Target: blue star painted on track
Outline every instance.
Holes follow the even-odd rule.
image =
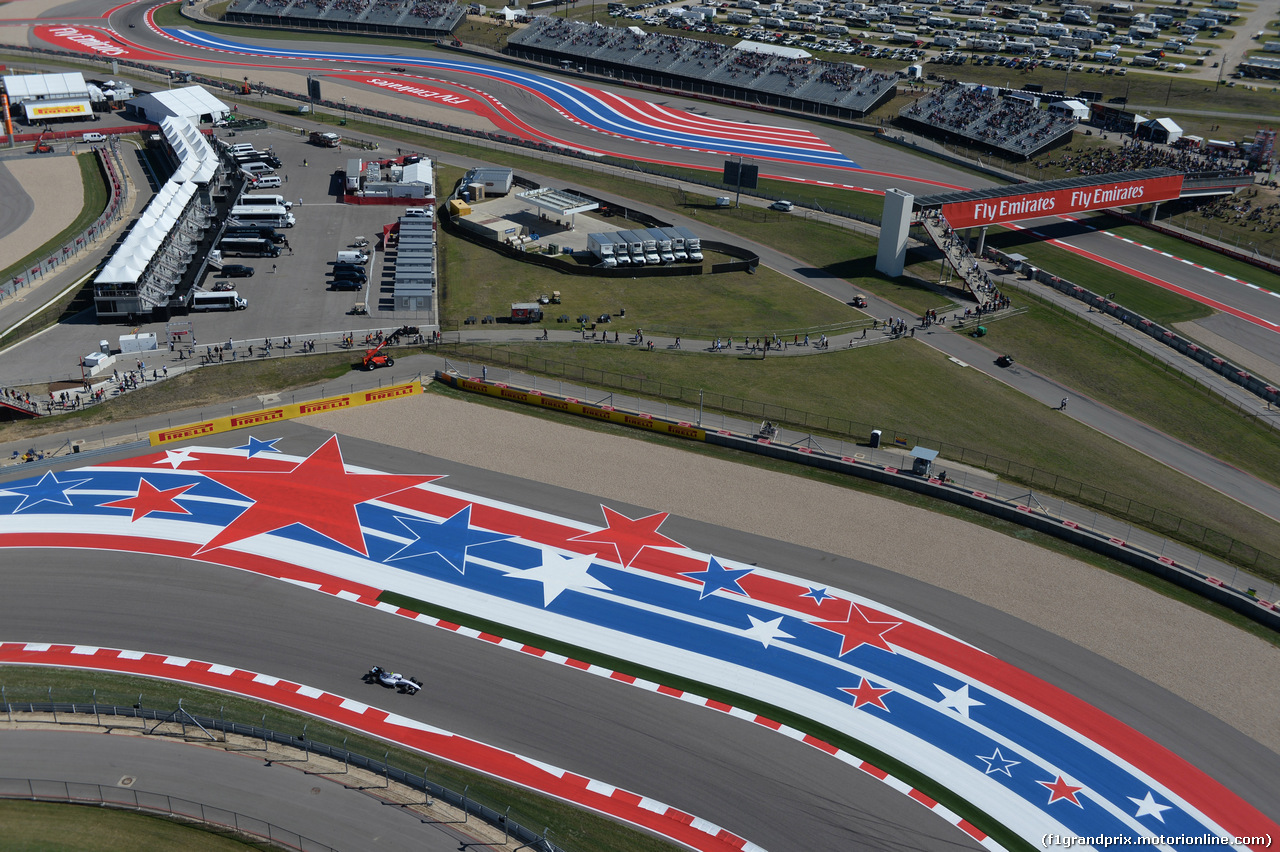
[[[262,441],[250,435],[248,444],[231,448],[238,450],[247,450],[247,457],[251,458],[262,452],[282,452],[275,448],[275,444],[283,438],[278,438]]]
[[[91,481],[89,478],[63,481],[58,479],[52,471],[48,471],[34,484],[19,486],[6,486],[3,491],[23,496],[22,501],[11,511],[15,513],[43,502],[47,502],[71,507],[72,501],[65,491]]]
[[[406,545],[385,561],[390,561],[425,555],[436,555],[460,573],[465,573],[465,561],[469,547],[509,540],[515,536],[472,528],[470,524],[471,506],[468,505],[451,517],[439,523],[416,518],[397,516],[397,520],[415,536],[415,540]]]
[[[683,572],[682,575],[699,581],[702,585],[700,599],[704,599],[718,590],[726,590],[750,597],[741,587],[738,582],[741,578],[753,572],[754,568],[736,569],[728,569],[724,567],[714,557],[710,557],[707,568],[698,572]]]
[[[998,746],[991,756],[985,756],[977,755],[978,759],[987,764],[987,768],[985,774],[1003,773],[1007,776],[1012,777],[1010,770],[1011,767],[1019,765],[1022,761],[1012,760],[1004,758]]]
[[[820,605],[827,599],[834,597],[828,593],[826,586],[822,588],[814,587],[809,587],[808,592],[800,596],[803,598],[811,598]]]

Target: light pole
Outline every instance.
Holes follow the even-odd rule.
[[[342,125],[346,127],[347,121],[347,97],[342,97],[343,110],[343,114]]]

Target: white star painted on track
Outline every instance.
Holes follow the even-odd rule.
[[[153,462],[154,465],[169,464],[172,469],[178,469],[184,462],[200,460],[192,454],[194,450],[187,448],[178,450],[165,450],[166,457]]]
[[[1172,809],[1172,806],[1162,805],[1155,802],[1152,792],[1149,791],[1144,799],[1140,799],[1133,797],[1127,797],[1139,807],[1134,817],[1151,816],[1156,818],[1162,823],[1164,823],[1163,811]]]
[[[961,716],[966,719],[970,718],[969,713],[970,708],[984,705],[984,703],[969,697],[969,684],[964,684],[959,688],[953,691],[935,683],[936,688],[940,690],[944,696],[938,703],[940,708],[954,710]]]
[[[509,577],[543,583],[544,606],[548,606],[563,592],[569,590],[579,591],[594,590],[610,591],[610,587],[588,573],[593,563],[593,557],[589,555],[566,556],[550,550],[542,550],[543,561],[540,566],[527,569],[517,569],[503,568]]]
[[[764,621],[748,614],[748,617],[752,624],[750,628],[744,630],[742,634],[744,638],[760,640],[765,648],[769,647],[771,642],[777,639],[784,639],[795,638],[790,634],[781,630],[780,625],[782,621],[782,616],[770,621]]]
[[[977,755],[978,759],[983,761],[988,765],[984,773],[988,775],[1002,772],[1012,778],[1010,767],[1018,765],[1021,761],[1012,760],[1004,758],[997,746],[991,756],[985,756]]]

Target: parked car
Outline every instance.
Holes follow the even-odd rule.
[[[347,278],[339,279],[335,278],[330,283],[330,289],[335,290],[349,290],[362,291],[365,282]]]
[[[784,200],[779,200],[769,205],[769,209],[784,212],[791,212],[794,206],[792,202]]]
[[[228,277],[251,277],[255,274],[255,269],[246,265],[236,264],[231,264],[222,266],[221,273]]]

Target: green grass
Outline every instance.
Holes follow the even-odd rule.
[[[275,393],[285,394],[289,391],[349,375],[358,356],[353,352],[229,363],[187,372],[156,384],[150,384],[123,396],[87,409],[32,420],[0,423],[0,442],[52,435],[73,428],[83,428],[130,422],[142,417],[194,409],[199,417],[199,407],[260,394]]]
[[[9,701],[48,701],[51,687],[53,701],[84,704],[93,702],[165,710],[176,708],[181,699],[183,709],[193,715],[220,718],[256,726],[265,726],[276,731],[297,736],[304,732],[310,741],[343,748],[381,761],[389,743],[323,721],[244,698],[162,680],[88,671],[77,672],[72,680],[64,670],[0,666],[0,683]],[[653,837],[556,800],[544,798],[522,788],[506,785],[479,773],[439,761],[425,759],[421,753],[397,747],[388,756],[389,765],[419,776],[427,764],[429,780],[461,793],[466,788],[468,797],[501,812],[510,807],[512,820],[536,829],[550,826],[554,840],[580,852],[670,852],[672,846]],[[145,847],[117,842],[111,849],[136,849]],[[0,850],[4,849],[9,826],[0,836]],[[122,726],[137,728],[137,722],[125,719]],[[81,849],[80,845],[70,844],[59,849]],[[181,845],[154,848],[189,848]]]
[[[82,178],[82,195],[79,213],[69,225],[30,254],[0,271],[0,281],[7,282],[46,258],[60,251],[61,247],[91,225],[105,209],[110,196],[109,186],[98,164],[97,155],[90,153],[83,153],[75,156]],[[0,349],[56,323],[62,315],[67,305],[75,299],[75,294],[67,297],[58,305],[31,317],[7,335],[0,339]]]
[[[67,849],[82,852],[117,852],[124,849],[140,852],[181,849],[185,852],[235,852],[250,849],[271,849],[276,847],[242,842],[203,828],[145,814],[80,805],[0,800],[0,825],[5,826],[0,841],[0,852],[62,852]]]

